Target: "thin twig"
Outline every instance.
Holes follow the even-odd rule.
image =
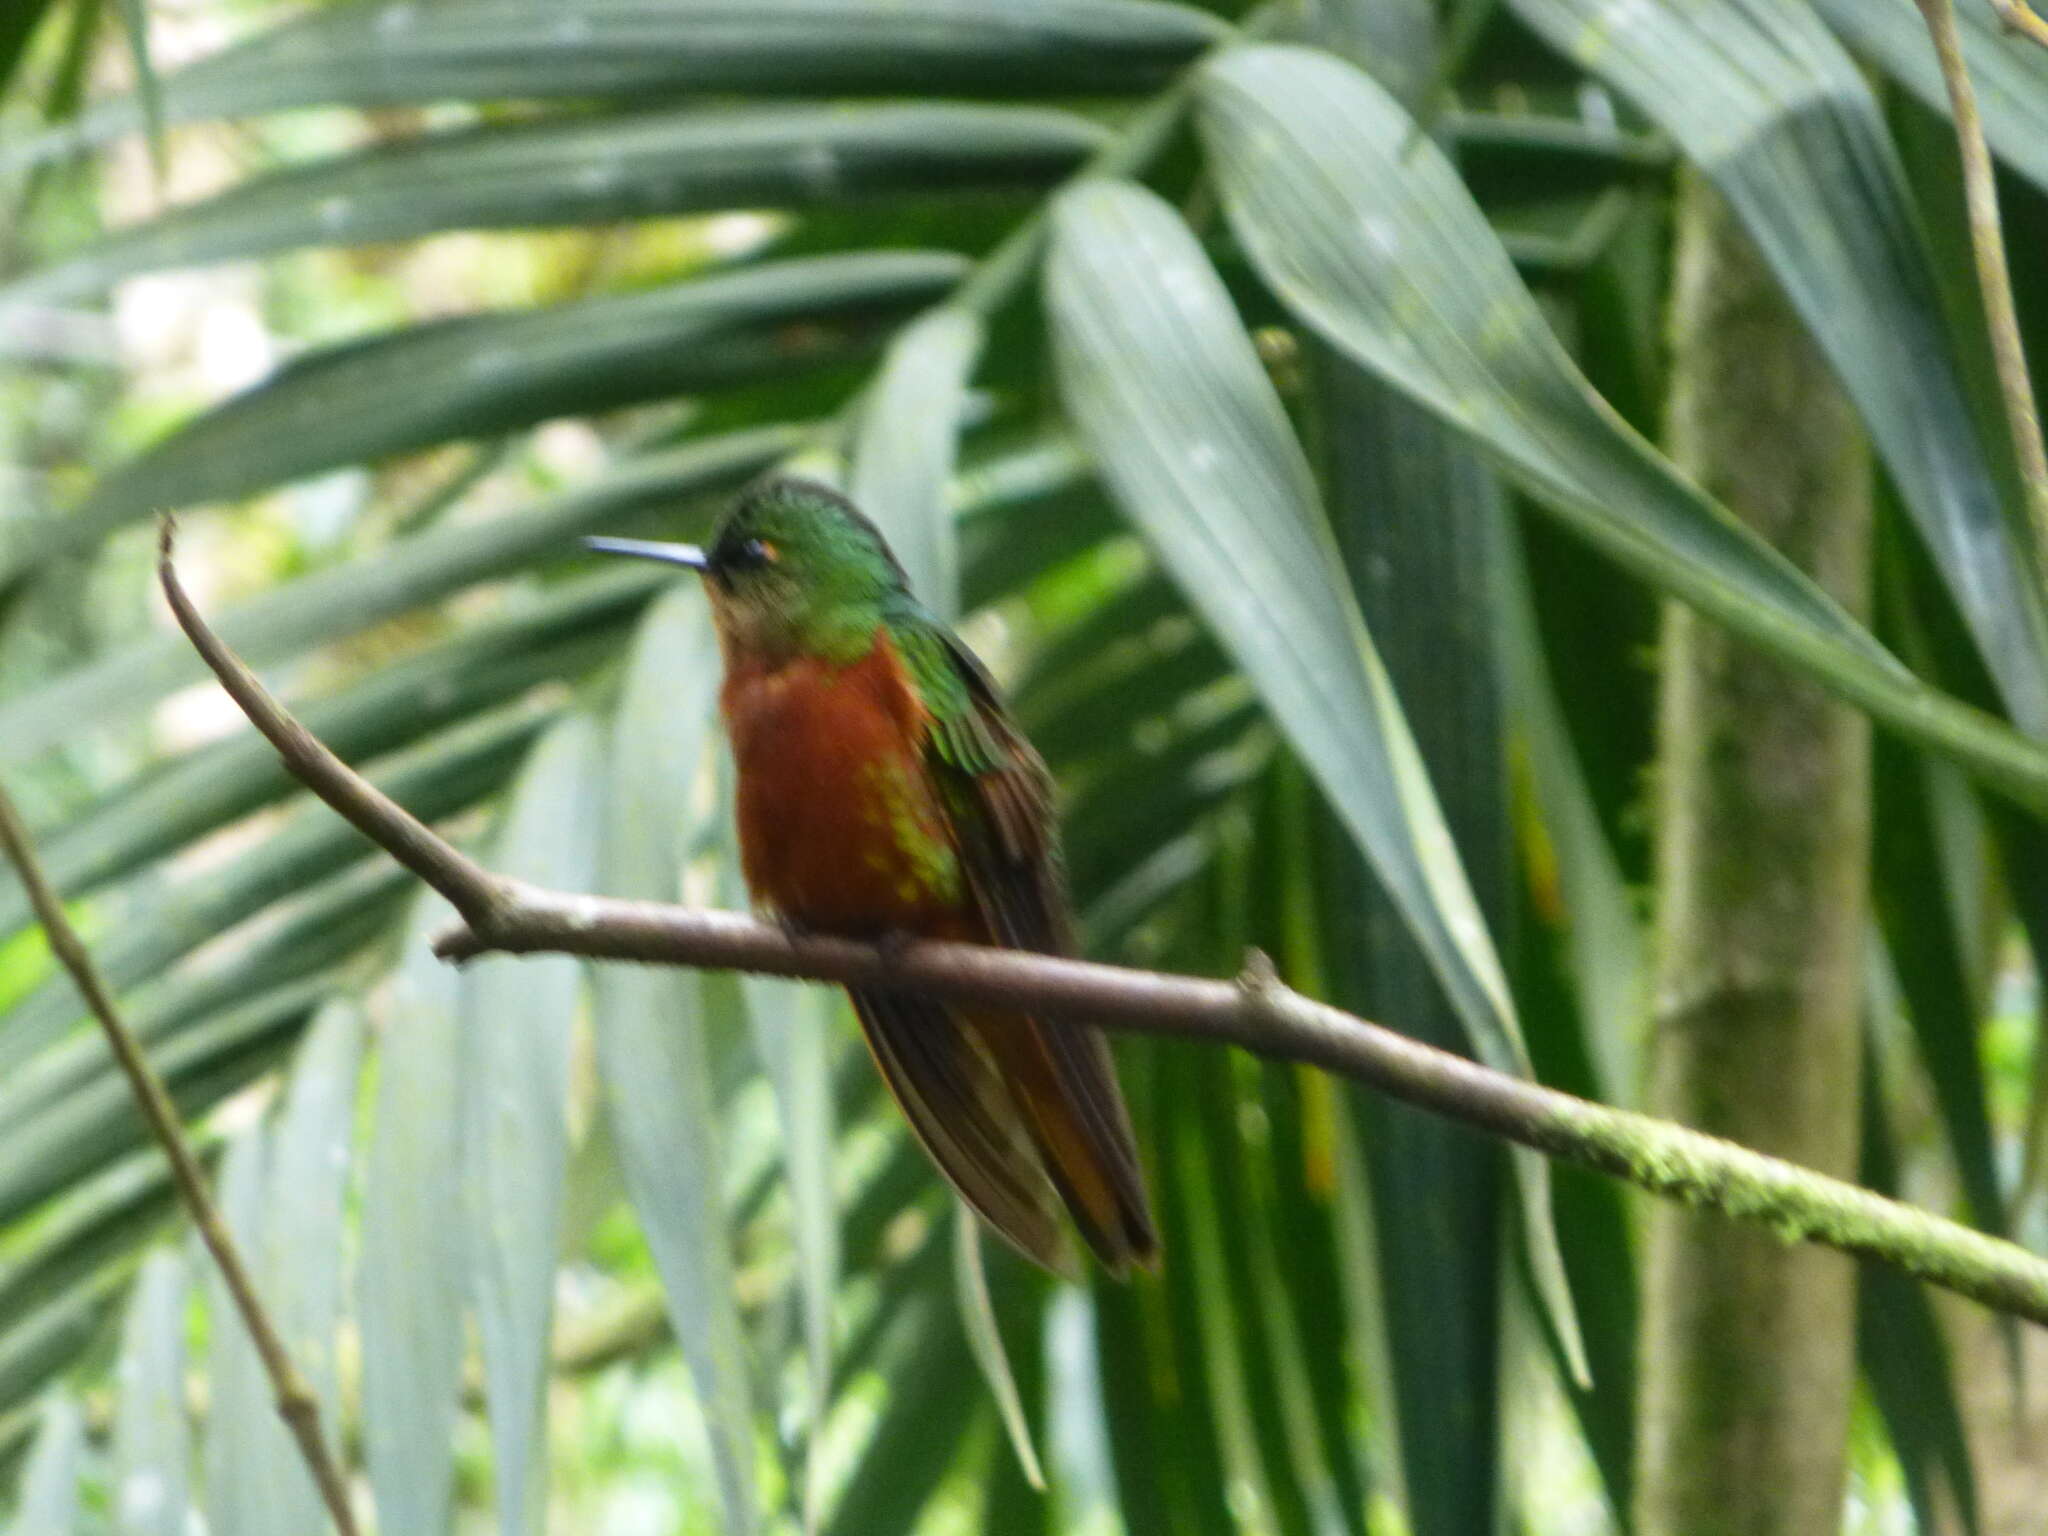
[[[1654,1118],[1596,1104],[1484,1068],[1293,992],[1258,958],[1235,983],[1190,978],[972,945],[920,941],[886,948],[822,935],[795,935],[737,914],[542,890],[491,875],[371,787],[297,723],[207,627],[176,579],[166,527],[159,577],[181,627],[255,726],[280,749],[292,774],[451,902],[463,923],[436,941],[436,953],[457,962],[488,953],[548,953],[731,970],[911,991],[1020,1013],[1075,1018],[1115,1029],[1235,1044],[1266,1056],[1318,1065],[1461,1123],[1706,1211],[1766,1224],[1787,1240],[1808,1240],[1877,1260],[2001,1310],[2048,1326],[2048,1263],[2013,1244],[1829,1177]]]
[[[1953,0],[1917,0],[1934,46],[1951,106],[1965,191],[1967,223],[2005,415],[2021,480],[2033,542],[2036,579],[2048,591],[2048,449],[2044,449],[2040,419],[2027,367],[2004,243],[1992,161],[1962,47]],[[2048,41],[2048,27],[2015,0],[2012,8],[2000,7],[2001,17],[2041,41]]]
[[[163,588],[176,619],[230,696],[275,748],[288,771],[429,886],[445,895],[468,924],[489,926],[491,909],[510,897],[511,883],[489,873],[340,761],[329,748],[279,706],[248,667],[204,624],[176,576],[171,561],[175,535],[175,521],[165,516],[159,530],[159,567]]]
[[[2048,23],[2032,10],[2025,0],[1991,0],[1993,10],[2006,30],[2024,37],[2038,45],[2048,48]]]
[[[173,1100],[115,1007],[111,993],[53,890],[12,799],[0,787],[0,846],[18,873],[55,957],[70,975],[98,1023],[149,1127],[165,1154],[182,1201],[220,1271],[273,1385],[277,1408],[293,1437],[341,1536],[356,1536],[344,1476],[323,1439],[317,1398],[293,1362],[254,1285],[239,1250],[211,1196],[203,1168],[183,1130]]]

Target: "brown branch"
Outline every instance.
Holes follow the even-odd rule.
[[[53,890],[12,799],[0,787],[0,846],[19,874],[32,907],[47,936],[53,954],[70,975],[98,1023],[144,1117],[168,1161],[179,1195],[220,1271],[272,1383],[278,1412],[290,1431],[341,1536],[356,1536],[345,1478],[323,1439],[317,1398],[291,1358],[263,1304],[237,1246],[213,1200],[199,1158],[184,1133],[170,1095],[116,1009],[111,992]]]
[[[2003,236],[1993,165],[1962,46],[1953,0],[1917,0],[1936,52],[1950,104],[1957,140],[1966,201],[1966,218],[2007,426],[2020,475],[2032,542],[2037,584],[2048,591],[2048,448],[2044,448],[2039,413],[2027,367]],[[2039,41],[2048,41],[2048,28],[2019,0],[1999,5],[2001,19]]]
[[[159,570],[164,591],[175,618],[232,699],[277,751],[286,769],[352,824],[449,901],[468,924],[489,926],[493,910],[511,898],[513,885],[481,867],[356,773],[274,700],[251,670],[203,623],[171,566],[176,522],[165,515],[159,529]]]
[[[362,780],[291,718],[205,626],[176,580],[166,533],[159,575],[181,625],[239,704],[303,782],[447,898],[463,920],[436,942],[436,953],[457,962],[488,953],[545,953],[750,972],[924,993],[945,1000],[1076,1019],[1122,1030],[1239,1045],[1265,1056],[1314,1064],[1461,1123],[1699,1209],[1766,1224],[1788,1241],[1805,1239],[1876,1260],[1999,1309],[2048,1326],[2048,1263],[2013,1244],[1829,1177],[1645,1115],[1609,1108],[1484,1068],[1290,991],[1260,956],[1236,982],[1206,980],[971,945],[920,941],[889,948],[821,935],[794,935],[737,914],[542,890],[486,873]]]

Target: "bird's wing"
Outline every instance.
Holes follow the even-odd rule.
[[[1071,954],[1075,947],[1059,846],[1051,777],[1042,760],[1007,717],[992,681],[971,653],[935,620],[900,625],[898,644],[929,711],[927,762],[943,796],[964,874],[992,943],[1052,954]],[[1133,1136],[1106,1039],[1092,1027],[1053,1020],[1010,1020],[995,1015],[973,1031],[994,1059],[1055,1184],[1092,1247],[1113,1268],[1152,1261],[1157,1247]]]
[[[1051,1186],[1020,1111],[982,1034],[955,1016],[943,1003],[906,993],[853,988],[848,990],[876,1063],[918,1140],[963,1200],[1021,1252],[1055,1273],[1073,1274],[1070,1244],[1064,1239]]]

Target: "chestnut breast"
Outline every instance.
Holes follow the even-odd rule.
[[[744,874],[755,899],[804,926],[853,934],[938,931],[959,911],[964,887],[947,817],[924,763],[925,711],[886,632],[879,632],[869,652],[849,665],[800,656],[777,663],[729,657],[721,704],[738,771],[736,811]]]

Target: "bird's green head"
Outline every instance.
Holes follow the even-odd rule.
[[[590,548],[688,566],[702,572],[727,657],[737,654],[773,660],[801,654],[848,660],[865,653],[891,599],[908,590],[904,573],[876,526],[840,493],[819,483],[787,476],[770,476],[744,490],[719,525],[710,544],[703,547],[618,539],[589,539]]]

